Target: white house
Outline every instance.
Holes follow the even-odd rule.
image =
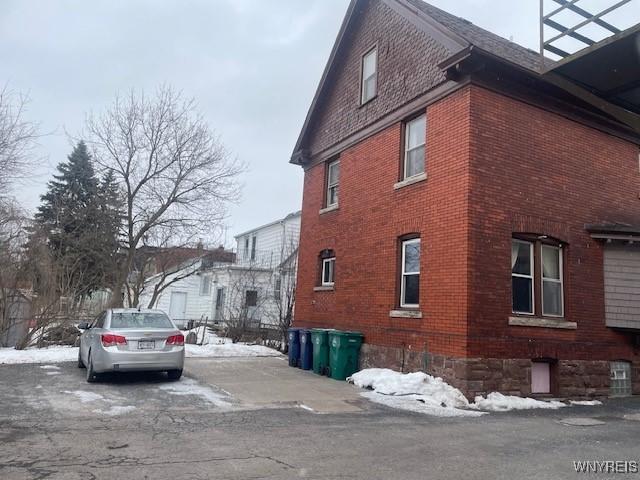
[[[295,212],[281,219],[237,235],[235,252],[225,251],[227,255],[212,255],[208,252],[201,257],[184,262],[168,275],[150,277],[141,296],[141,305],[147,306],[159,281],[166,285],[152,306],[166,311],[177,324],[182,325],[191,320],[227,324],[240,318],[245,319],[253,326],[273,326],[278,324],[279,316],[295,282],[297,259],[297,249],[300,232],[300,212]]]

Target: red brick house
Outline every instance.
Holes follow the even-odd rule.
[[[469,395],[497,391],[519,394],[588,395],[640,392],[640,242],[640,190],[639,133],[539,76],[540,55],[418,0],[352,0],[291,160],[305,169],[295,325],[319,326],[362,331],[365,336],[360,365],[424,371],[443,377]]]

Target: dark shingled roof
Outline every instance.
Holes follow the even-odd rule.
[[[420,0],[405,0],[410,4],[471,44],[491,54],[529,70],[538,72],[540,64],[540,57],[539,53],[517,44],[475,25],[466,19],[453,15]],[[546,63],[552,62],[547,59]]]

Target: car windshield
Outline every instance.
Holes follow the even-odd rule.
[[[116,329],[120,328],[124,329],[133,328],[174,328],[166,314],[160,313],[128,312],[125,313],[112,313],[111,322],[110,327]]]

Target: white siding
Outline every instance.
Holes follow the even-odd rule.
[[[604,252],[605,307],[606,324],[611,327],[640,329],[640,246],[635,245],[606,245]]]
[[[213,281],[213,276],[210,286],[210,292],[206,295],[200,295],[201,281],[201,275],[213,275],[207,271],[203,273],[196,273],[173,284],[164,289],[160,295],[154,307],[164,311],[169,315],[170,307],[170,301],[172,292],[181,292],[186,293],[186,320],[199,320],[206,317],[213,319],[214,298],[215,285]],[[154,283],[152,277],[151,281],[141,296],[140,301],[140,305],[146,307],[151,298],[153,291]],[[193,268],[199,268],[199,263]],[[184,270],[179,273],[183,274]],[[176,320],[184,320],[182,319],[173,319]]]

